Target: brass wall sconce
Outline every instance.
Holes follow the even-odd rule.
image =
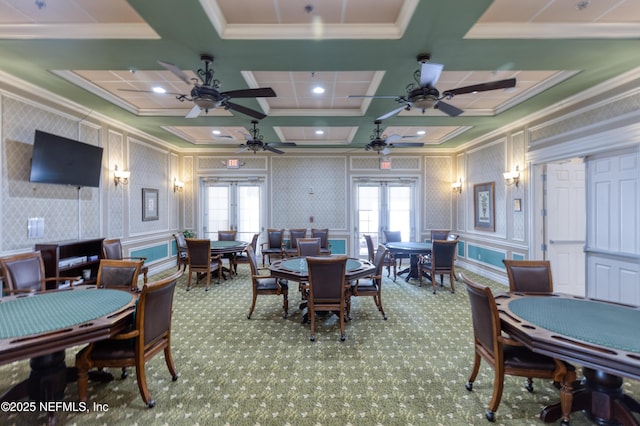
[[[183,190],[184,186],[184,182],[177,180],[178,179],[174,177],[173,184],[173,192],[180,192]]]
[[[452,189],[453,193],[461,194],[462,192],[462,179],[460,178],[459,180],[452,183],[451,184]]]
[[[118,170],[118,166],[116,165],[115,164],[114,173],[114,182],[115,186],[118,186],[118,184],[127,185],[129,182],[130,175],[130,171]]]
[[[505,184],[509,186],[514,184],[517,188],[519,184],[520,175],[518,166],[516,166],[514,171],[511,171],[503,173],[503,176],[505,180]]]

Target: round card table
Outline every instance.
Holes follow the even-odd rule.
[[[19,400],[27,396],[35,400],[61,400],[68,380],[75,380],[75,369],[71,368],[67,371],[64,361],[66,348],[111,337],[120,332],[130,325],[137,297],[136,293],[111,289],[99,289],[89,286],[81,286],[63,290],[12,296],[0,298],[0,364],[5,364],[20,359],[29,358],[32,371],[29,378],[3,394],[0,400],[7,401]]]
[[[296,257],[276,261],[272,263],[269,268],[272,276],[299,282],[308,280],[308,271],[305,257]],[[375,265],[366,260],[349,258],[347,259],[345,277],[347,282],[368,276],[375,272]]]
[[[384,245],[392,254],[401,253],[410,255],[410,266],[397,273],[398,276],[408,272],[407,276],[404,281],[408,281],[411,278],[416,278],[417,280],[420,276],[420,272],[418,266],[418,254],[430,254],[432,249],[432,243],[416,242],[391,242]]]
[[[240,241],[225,241],[213,240],[210,242],[211,248],[211,254],[215,256],[215,255],[222,254],[222,255],[227,254],[234,256],[238,253],[244,251],[248,244],[248,243]],[[231,271],[225,267],[222,272],[228,272],[230,277],[232,276]],[[226,275],[223,274],[223,277],[226,281]]]
[[[496,295],[496,301],[504,331],[534,351],[583,366],[584,381],[570,385],[568,391],[563,388],[561,402],[544,408],[539,417],[546,422],[554,422],[562,417],[564,425],[568,423],[571,412],[583,411],[588,418],[601,425],[640,425],[631,412],[640,413],[640,404],[622,392],[622,377],[640,380],[640,342],[637,329],[640,322],[640,307],[631,306],[559,294],[542,296],[517,293]]]
[[[270,272],[272,276],[298,282],[308,281],[309,276],[306,257],[294,257],[275,261],[269,266]],[[371,275],[375,272],[375,265],[367,260],[350,258],[346,261],[345,282],[349,286],[351,281]],[[299,307],[303,311],[302,322],[306,324],[308,317],[308,313],[306,310],[306,300],[303,300]]]

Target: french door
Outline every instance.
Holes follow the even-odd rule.
[[[217,240],[217,234],[219,230],[237,230],[237,240],[250,242],[255,233],[260,233],[262,220],[263,206],[263,186],[262,182],[246,181],[227,181],[223,182],[207,182],[204,189],[205,197],[202,220],[204,237],[213,240]]]
[[[366,258],[368,254],[364,235],[368,233],[372,238],[375,249],[380,242],[384,242],[383,230],[401,231],[402,241],[415,241],[416,236],[415,221],[416,201],[416,181],[370,181],[356,183],[355,230],[355,243],[354,247],[358,247],[357,257]]]

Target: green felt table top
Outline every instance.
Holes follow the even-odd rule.
[[[283,261],[281,266],[292,271],[303,273],[308,273],[308,269],[306,259],[302,257]],[[352,271],[357,269],[361,267],[362,265],[360,261],[355,259],[347,259],[346,266],[346,271]]]
[[[130,303],[134,295],[125,291],[109,289],[75,289],[65,291],[47,292],[21,297],[0,299],[0,339],[5,339],[39,334],[74,326],[99,318],[117,311]]]
[[[241,247],[246,245],[246,243],[241,241],[219,241],[215,240],[217,241],[211,241],[211,248],[213,249],[224,248],[237,247]]]
[[[537,326],[564,336],[602,346],[631,352],[640,353],[640,339],[637,334],[637,328],[640,323],[640,310],[623,306],[588,300],[574,299],[555,297],[548,297],[530,296],[509,301],[508,307],[514,314],[526,321]]]
[[[432,244],[423,242],[390,242],[385,244],[386,247],[391,250],[417,251],[430,251],[432,248]]]

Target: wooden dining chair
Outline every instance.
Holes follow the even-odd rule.
[[[284,279],[279,278],[266,274],[259,273],[264,270],[268,270],[268,268],[258,268],[257,259],[254,248],[252,246],[248,246],[246,251],[249,261],[251,271],[252,291],[252,303],[247,318],[250,320],[256,306],[257,296],[262,295],[283,295],[283,300],[284,318],[288,317],[288,281]]]
[[[329,311],[334,312],[339,315],[340,335],[340,341],[346,340],[345,328],[346,304],[346,294],[348,290],[345,286],[345,277],[347,256],[317,256],[315,257],[307,257],[308,277],[308,313],[310,321],[310,340],[314,342],[316,338],[315,331],[316,312],[322,311],[325,312]]]
[[[427,273],[430,276],[433,289],[433,294],[436,294],[436,275],[440,275],[440,286],[443,286],[443,277],[446,273],[449,277],[450,289],[451,293],[455,293],[455,288],[454,283],[455,279],[454,274],[454,265],[456,253],[457,240],[435,240],[432,244],[431,257],[421,257],[418,265],[419,271],[419,286],[422,286],[423,278],[423,273]]]
[[[375,264],[375,255],[376,253],[372,237],[366,234],[364,236],[366,242],[368,253],[368,260]],[[392,266],[394,270],[394,278],[396,275],[396,264],[391,254],[387,249],[385,257],[383,261],[383,268],[387,267],[388,277],[390,277],[390,272]]]
[[[409,254],[401,253],[390,253],[390,256],[393,260],[396,265],[394,265],[394,283],[396,280],[396,268],[402,268],[402,260],[411,258]],[[402,242],[402,237],[400,231],[395,231],[383,230],[384,237],[385,243]]]
[[[122,245],[120,239],[104,239],[102,245],[103,258],[107,259],[122,260],[137,260],[146,261],[146,257],[127,257],[123,256],[123,250]],[[143,282],[147,284],[148,278],[148,266],[143,264],[139,273],[143,275]]]
[[[491,422],[495,421],[495,414],[501,401],[504,385],[504,375],[521,376],[526,378],[525,388],[530,392],[534,391],[531,378],[543,378],[552,379],[556,382],[573,382],[575,378],[575,368],[570,364],[532,351],[517,341],[503,335],[498,309],[493,295],[490,288],[476,283],[461,273],[461,278],[466,285],[470,301],[474,338],[474,366],[465,387],[471,392],[483,358],[494,370],[493,394],[485,416]]]
[[[188,265],[188,249],[186,243],[186,239],[183,233],[174,233],[173,236],[176,244],[177,256],[177,267],[179,271],[182,268],[185,272]]]
[[[81,278],[80,276],[68,277],[46,277],[43,259],[40,251],[33,252],[14,255],[0,258],[0,268],[2,271],[4,279],[4,291],[9,294],[25,293],[55,289],[68,282],[70,285]]]
[[[275,229],[269,228],[267,231],[267,241],[262,243],[261,251],[262,255],[262,261],[263,267],[265,264],[265,258],[268,259],[270,264],[272,256],[282,258],[284,254],[284,229]]]
[[[430,233],[430,238],[431,242],[438,240],[447,240],[450,232],[450,230],[431,230]]]
[[[321,255],[321,238],[299,238],[297,244],[298,256],[317,256]]]
[[[108,288],[121,289],[129,291],[138,291],[138,278],[140,270],[144,261],[117,260],[109,259],[101,259],[98,269],[96,285],[99,288]]]
[[[253,235],[251,243],[246,247],[244,251],[236,255],[235,260],[236,276],[237,274],[237,264],[248,264],[250,260],[246,252],[247,248],[251,247],[255,255],[257,247],[259,236],[261,234],[257,233]]]
[[[94,368],[116,368],[135,367],[138,387],[142,398],[149,408],[153,408],[156,402],[152,398],[147,384],[145,366],[147,362],[160,352],[164,352],[165,361],[173,381],[177,380],[178,374],[174,364],[171,352],[171,331],[172,309],[174,292],[178,279],[183,275],[184,271],[178,271],[172,275],[156,282],[144,284],[137,304],[133,328],[106,340],[101,340],[90,344],[77,353],[76,360],[78,392],[80,401],[86,401],[89,375],[88,371]],[[126,371],[122,372],[122,378],[126,378]]]
[[[298,247],[297,243],[298,239],[302,238],[306,238],[307,228],[301,228],[299,229],[290,229],[289,232],[290,237],[289,240],[289,247],[285,251],[286,256],[291,257],[298,256]]]
[[[321,238],[321,255],[331,255],[331,247],[328,239],[329,233],[329,228],[320,229],[312,228],[311,231],[311,238]]]
[[[553,293],[553,282],[550,263],[548,260],[513,260],[503,259],[506,268],[509,282],[509,291],[514,292],[539,293]]]
[[[237,230],[218,230],[218,241],[236,241],[237,237]],[[229,265],[228,269],[230,274],[231,275],[237,272],[236,257],[236,253],[226,253],[222,255],[222,259],[226,259]]]
[[[346,304],[347,304],[347,314],[349,319],[351,319],[350,311],[351,309],[351,297],[359,297],[363,296],[368,297],[372,297],[376,306],[382,315],[384,320],[387,320],[387,316],[382,305],[382,272],[384,264],[388,254],[388,251],[384,245],[380,244],[378,247],[373,260],[375,267],[375,272],[372,276],[356,280],[352,283]]]
[[[191,287],[192,275],[196,273],[196,283],[204,276],[206,280],[205,292],[209,290],[212,273],[217,272],[218,278],[218,283],[220,283],[222,276],[222,272],[223,266],[220,254],[213,256],[211,254],[211,243],[209,239],[193,239],[187,238],[186,240],[188,251],[188,256],[189,260],[188,267],[188,273],[187,292]]]

